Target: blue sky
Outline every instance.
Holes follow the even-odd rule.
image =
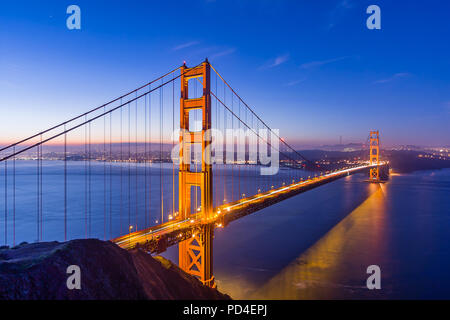
[[[450,145],[450,44],[449,3],[445,1],[354,1],[350,0],[322,1],[211,0],[169,1],[19,1],[0,2],[0,141],[16,140],[83,112],[140,85],[181,64],[185,59],[189,65],[195,65],[206,57],[273,128],[280,128],[282,136],[295,145],[304,146],[338,142],[342,134],[344,142],[363,142],[371,129],[380,129],[384,145],[414,144],[423,145]],[[381,30],[367,30],[365,9],[371,4],[377,4],[381,9]],[[76,3],[81,9],[81,30],[67,30],[66,25],[66,7]]]

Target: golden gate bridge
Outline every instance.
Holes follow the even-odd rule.
[[[32,203],[34,214],[33,221],[26,221],[27,225],[34,224],[35,240],[42,241],[97,237],[107,239],[126,249],[140,248],[150,253],[160,253],[170,246],[179,244],[179,266],[188,273],[195,276],[206,285],[215,287],[212,260],[214,229],[225,227],[232,221],[319,186],[358,172],[368,172],[370,182],[382,182],[382,172],[387,172],[388,163],[379,160],[380,147],[378,131],[370,131],[368,142],[368,161],[357,161],[332,169],[320,166],[297,151],[264,122],[207,60],[197,66],[189,68],[184,64],[150,82],[107,103],[29,137],[0,148],[0,162],[3,166],[3,180],[0,191],[4,215],[2,221],[5,245],[15,245],[31,231],[16,222],[21,216],[33,214],[20,207],[21,203]],[[56,166],[49,165],[49,160],[60,160]],[[52,204],[52,209],[48,209],[47,202]],[[54,229],[62,231],[60,237]]]

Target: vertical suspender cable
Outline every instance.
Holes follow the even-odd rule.
[[[163,191],[163,179],[162,160],[162,139],[163,131],[162,127],[163,117],[163,113],[162,115],[163,109],[162,105],[163,103],[163,88],[161,85],[160,92],[160,142],[160,191],[161,211],[161,223],[165,222],[164,221],[164,217],[163,214],[164,210]],[[163,79],[161,79],[161,80],[163,84]]]
[[[149,115],[148,123],[149,127],[148,128],[148,140],[150,141],[149,150],[149,155],[151,159],[152,151],[152,115],[151,117],[152,111],[152,94],[150,93],[148,95],[148,117]],[[148,189],[148,219],[150,226],[151,224],[152,200],[152,166],[150,162],[150,179]],[[151,90],[151,85],[148,85],[148,91],[150,92]]]
[[[138,105],[137,107],[138,101],[137,96],[137,92],[136,90],[135,111],[135,224],[136,232],[138,229],[138,177],[137,179],[138,172],[138,119],[137,121],[138,115]]]
[[[172,213],[170,214],[174,215],[175,213],[175,164],[173,158],[172,161]],[[174,135],[175,125],[175,98],[174,91],[175,93],[174,86],[174,73],[172,76],[173,79],[172,84],[172,135]],[[173,136],[172,141],[172,150],[174,150],[174,137]]]
[[[65,134],[64,137],[64,241],[67,241],[67,134]],[[64,125],[64,131],[66,131],[66,125]]]
[[[144,105],[145,109],[144,118],[144,149],[144,179],[145,177],[144,190],[144,228],[148,227],[147,221],[148,203],[147,191],[148,187],[148,182],[147,169],[148,161],[147,146],[148,148],[147,139],[147,96],[145,96],[144,99]]]
[[[120,108],[120,202],[119,217],[120,231],[120,235],[124,234],[123,233],[122,223],[123,223],[122,219],[123,211],[123,108]],[[120,101],[120,105],[122,105],[122,98]]]
[[[88,204],[87,197],[88,183],[87,164],[87,154],[88,156],[87,147],[87,130],[88,126],[86,124],[85,127],[85,150],[84,157],[85,163],[84,167],[85,171],[84,173],[85,181],[85,206],[85,218],[84,216],[85,224],[85,238],[87,238],[87,212]],[[85,116],[85,121],[87,121],[87,116]]]
[[[92,194],[91,173],[92,169],[91,160],[91,148],[92,143],[91,138],[91,122],[89,122],[89,137],[88,146],[89,150],[88,167],[88,184],[89,188],[88,197],[88,236],[90,239],[91,235],[91,222],[92,206],[91,208],[92,203],[91,202],[92,198]]]
[[[110,113],[110,123],[109,127],[110,131],[109,138],[109,148],[110,146],[109,155],[109,239],[112,239],[112,113]]]
[[[106,116],[103,116],[103,131],[104,135],[103,144],[103,153],[102,157],[103,165],[103,208],[104,236],[104,240],[106,240]],[[104,106],[103,111],[105,114],[106,108]]]
[[[5,241],[5,247],[7,244],[7,223],[8,209],[7,202],[8,198],[7,189],[7,170],[8,172],[7,163],[7,159],[5,162],[4,172],[5,172],[4,176],[5,176],[4,180],[5,188],[5,204],[4,219],[4,223]]]
[[[129,102],[128,105],[128,223],[127,228],[128,228],[127,232],[130,233],[131,229],[131,107]]]
[[[16,175],[15,170],[16,172],[16,160],[14,156],[13,158],[13,246],[15,246],[15,227],[16,209]],[[15,147],[13,147],[13,152],[15,155]]]

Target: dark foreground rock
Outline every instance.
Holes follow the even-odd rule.
[[[216,290],[203,286],[200,281],[184,272],[169,261],[161,257],[153,257],[139,250],[128,252],[109,242],[92,239],[76,240],[62,243],[56,242],[25,244],[10,249],[4,248],[0,249],[0,299],[229,299],[229,296],[222,294]],[[66,283],[69,276],[66,272],[69,265],[76,265],[80,267],[81,273],[81,289],[68,290]]]

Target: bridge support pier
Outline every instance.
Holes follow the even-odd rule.
[[[204,284],[210,287],[215,287],[213,272],[213,261],[212,257],[213,253],[213,240],[214,226],[210,224],[206,224],[194,232],[192,238],[179,243],[179,265],[181,269],[188,273],[197,277]]]
[[[211,125],[210,71],[209,63],[207,60],[195,68],[187,68],[184,64],[181,68],[180,126],[180,156],[179,179],[179,220],[192,219],[201,220],[201,227],[193,233],[193,237],[179,243],[179,265],[181,269],[190,274],[195,276],[207,286],[215,287],[212,264],[213,254],[213,238],[214,226],[208,222],[213,210],[211,150],[210,151],[211,137],[210,133]],[[191,161],[192,147],[197,144],[201,147],[201,171],[191,170]],[[203,86],[203,95],[199,97],[189,98],[189,83],[191,79],[201,82]],[[202,113],[202,121],[201,130],[197,131],[190,127],[190,112],[200,110]],[[191,187],[200,189],[201,200],[199,208],[191,208]]]

